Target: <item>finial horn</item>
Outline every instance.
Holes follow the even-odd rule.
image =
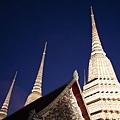
[[[78,80],[79,78],[79,76],[77,70],[75,70],[73,74],[73,79],[74,79]]]

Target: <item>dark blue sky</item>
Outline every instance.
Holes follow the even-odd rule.
[[[83,72],[85,68],[87,72],[88,65],[91,49],[91,29],[90,8],[91,4],[93,6],[96,22],[100,38],[104,49],[113,64],[115,71],[117,75],[118,79],[120,79],[120,30],[120,0],[0,0],[0,106],[1,106],[6,95],[13,78],[16,70],[18,71],[18,75],[15,84],[10,104],[9,114],[23,107],[24,103],[32,88],[35,80],[41,59],[44,46],[44,42],[48,41],[47,52],[45,62],[44,72],[43,79],[43,96],[71,79],[74,70],[77,69],[80,77],[79,81],[82,88],[83,84]]]

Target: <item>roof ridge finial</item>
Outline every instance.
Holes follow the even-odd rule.
[[[46,41],[44,48],[43,54],[40,66],[38,72],[34,85],[32,91],[28,97],[25,104],[26,105],[32,102],[41,97],[42,97],[42,82],[43,70],[45,58],[47,43]]]
[[[16,79],[17,75],[17,70],[16,72],[11,85],[5,100],[0,111],[0,118],[2,118],[2,119],[6,117],[7,115],[7,113],[8,109],[11,96],[14,85],[14,83]]]
[[[73,79],[74,79],[78,80],[79,78],[79,76],[77,70],[75,70],[73,74]]]

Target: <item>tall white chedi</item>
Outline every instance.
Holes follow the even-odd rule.
[[[7,95],[1,109],[0,110],[0,120],[6,117],[8,112],[9,104],[12,92],[16,78],[17,74],[17,71],[16,73],[13,80]]]
[[[42,82],[43,70],[45,58],[47,43],[46,41],[45,45],[42,58],[40,66],[38,72],[35,82],[33,88],[26,101],[25,105],[29,104],[34,101],[41,97],[42,97]]]
[[[120,85],[118,81],[112,65],[106,54],[103,49],[100,41],[96,26],[93,11],[91,6],[91,11],[92,29],[92,49],[91,56],[89,61],[88,76],[88,81],[83,87],[83,92],[86,104],[87,104],[89,111],[91,115],[92,120],[119,120],[120,118]]]

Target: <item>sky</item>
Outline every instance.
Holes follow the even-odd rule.
[[[46,54],[44,70],[43,77],[43,95],[48,93],[60,86],[71,80],[74,70],[78,70],[79,76],[79,82],[82,90],[84,69],[86,69],[86,75],[88,70],[88,66],[91,50],[91,29],[90,6],[93,7],[96,23],[99,35],[105,52],[110,59],[112,63],[116,73],[119,81],[120,81],[120,32],[120,0],[0,0],[0,105],[1,107],[5,98],[14,76],[16,71],[18,71],[18,73],[12,95],[9,108],[8,115],[23,107],[27,97],[31,91],[38,71],[41,60],[43,50],[45,42],[49,42],[48,43]]]

